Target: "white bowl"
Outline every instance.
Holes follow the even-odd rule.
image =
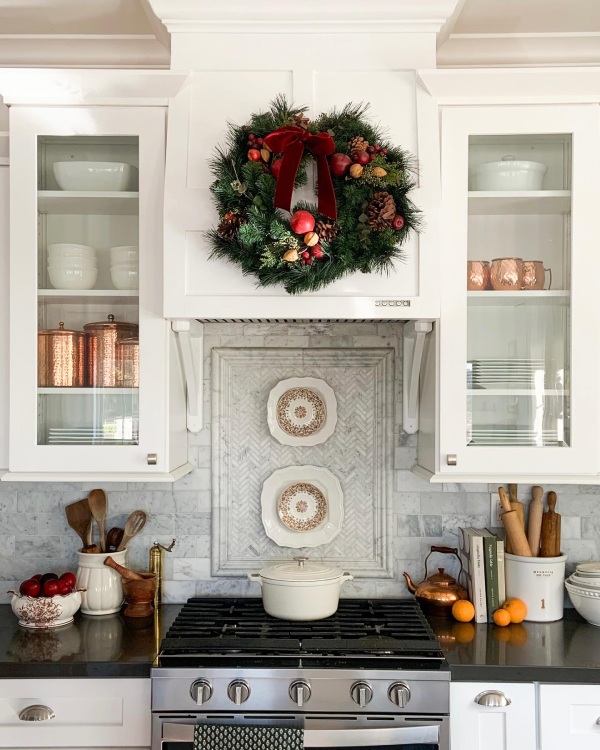
[[[50,260],[48,264],[48,269],[59,270],[67,269],[92,270],[97,270],[98,266],[95,260],[91,260],[74,258],[68,259]]]
[[[74,161],[62,161],[53,163],[54,175],[59,186],[62,190],[75,191],[122,191],[136,189],[137,177],[138,172],[137,168],[129,164],[120,162]]]
[[[50,257],[62,257],[66,256],[79,257],[96,257],[96,248],[89,246],[80,244],[66,243],[54,243],[48,245],[48,253]]]
[[[137,261],[139,257],[139,246],[119,246],[110,248],[110,254],[111,262],[115,263],[131,261]]]
[[[90,289],[95,285],[98,272],[97,268],[82,269],[68,268],[64,268],[56,269],[49,266],[48,273],[50,282],[55,289],[66,289],[77,290]]]
[[[531,161],[517,160],[512,156],[504,156],[501,161],[489,162],[475,166],[470,171],[470,182],[469,189],[476,191],[514,191],[541,190],[544,177],[547,171],[547,167],[544,163]]]
[[[139,283],[139,273],[137,269],[127,269],[111,268],[111,278],[114,287],[119,290],[131,290],[138,289]]]
[[[577,564],[576,569],[576,574],[588,577],[600,578],[600,562],[590,562],[588,563],[583,563]]]
[[[600,591],[594,591],[575,586],[566,581],[565,584],[570,599],[574,607],[581,616],[589,623],[600,627]]]
[[[136,270],[139,266],[138,260],[131,260],[129,261],[111,262],[110,267],[118,269],[132,269]]]
[[[586,588],[587,587],[600,590],[600,579],[596,578],[592,578],[580,576],[576,573],[574,573],[566,580],[570,583],[575,586]]]
[[[14,593],[11,602],[12,611],[17,617],[21,626],[34,629],[44,629],[62,626],[73,621],[74,614],[79,610],[82,600],[80,591],[75,591],[65,595],[59,595],[52,597],[36,597],[24,596]]]

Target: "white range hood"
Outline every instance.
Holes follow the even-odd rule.
[[[149,0],[151,7],[171,33],[172,70],[191,72],[186,85],[170,104],[169,113],[165,194],[164,313],[170,319],[434,319],[439,317],[439,287],[437,255],[439,246],[439,151],[437,109],[431,96],[418,85],[416,70],[435,67],[436,38],[457,5],[457,0],[387,0],[338,2],[334,0],[291,2],[198,2],[190,0]],[[280,92],[295,103],[307,105],[311,116],[351,101],[371,103],[371,117],[387,128],[391,140],[412,152],[419,162],[419,186],[410,196],[423,213],[423,232],[405,244],[405,258],[389,276],[357,273],[316,293],[293,296],[278,288],[260,289],[252,278],[243,276],[237,266],[209,258],[210,249],[202,233],[218,222],[211,202],[208,160],[216,145],[224,141],[227,122],[245,123],[251,113],[262,109]]]

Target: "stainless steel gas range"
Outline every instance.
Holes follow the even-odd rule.
[[[381,750],[449,750],[449,669],[434,635],[415,600],[341,600],[337,613],[324,621],[290,622],[274,619],[265,613],[260,599],[193,598],[184,605],[162,643],[157,666],[152,671],[153,750],[192,750],[195,723],[293,727],[304,729],[304,746],[316,748],[377,748]]]

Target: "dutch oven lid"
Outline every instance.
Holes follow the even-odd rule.
[[[74,334],[78,335],[83,336],[83,331],[64,329],[64,322],[59,322],[59,329],[47,329],[39,330],[38,333],[40,335],[59,335],[63,334],[71,336]]]
[[[331,580],[339,578],[342,574],[341,570],[332,567],[326,564],[308,561],[308,558],[302,557],[294,557],[294,562],[288,561],[275,564],[264,568],[259,571],[260,576],[265,579],[277,581],[300,582],[311,582]]]
[[[138,324],[116,321],[113,314],[109,314],[107,320],[108,321],[102,321],[85,324],[83,327],[86,332],[98,331],[108,329],[116,329],[133,333],[137,333],[139,329]]]

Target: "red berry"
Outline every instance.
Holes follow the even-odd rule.
[[[248,136],[248,140],[250,141],[254,141],[256,137],[253,133],[250,133]]]
[[[290,227],[294,233],[303,234],[313,231],[315,224],[315,218],[309,211],[300,210],[293,214],[290,219]]]
[[[373,146],[368,146],[367,148],[367,152],[370,154],[374,153],[375,151],[375,147]]]
[[[260,150],[253,148],[248,151],[248,159],[256,162],[261,160],[261,157]]]
[[[263,138],[260,137],[256,139],[256,143],[258,146],[262,146],[264,142]]]
[[[302,251],[301,257],[306,260],[309,258],[310,258],[310,252],[308,251],[304,251],[303,253]]]
[[[381,150],[381,146],[379,145],[375,145],[374,148],[375,152],[379,152]]]
[[[318,259],[323,257],[324,256],[324,252],[322,247],[318,243],[311,248],[311,253],[313,257],[314,258]]]
[[[376,155],[377,154],[373,153],[369,155],[369,161],[373,161],[375,159]]]
[[[313,261],[314,260],[310,257],[308,257],[305,261],[306,265],[311,265]]]
[[[388,150],[384,148],[385,149],[381,149],[381,154],[385,156],[386,154],[387,156]]]
[[[363,166],[370,162],[370,155],[365,151],[361,151],[354,154],[353,161]]]
[[[404,217],[400,215],[396,215],[393,219],[392,224],[392,228],[397,231],[403,228],[403,227],[405,223]]]

